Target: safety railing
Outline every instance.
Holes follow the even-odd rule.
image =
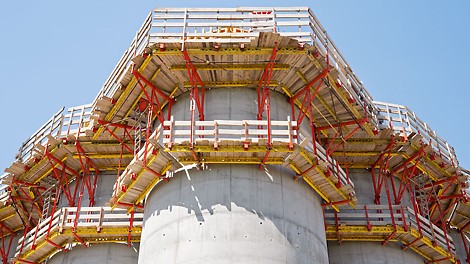
[[[110,207],[82,207],[78,209],[75,207],[64,207],[57,211],[52,215],[39,223],[36,227],[31,230],[24,236],[19,239],[16,251],[16,256],[21,257],[22,252],[26,252],[35,248],[42,241],[46,241],[54,234],[61,234],[68,229],[79,229],[84,228],[96,230],[97,235],[103,228],[142,227],[143,221],[143,213],[137,213],[127,214],[126,209],[114,209],[112,211]],[[71,243],[76,243],[79,241],[72,239]],[[102,234],[101,237],[106,238],[106,234]]]
[[[302,146],[302,147],[311,152],[316,154],[320,164],[323,162],[328,165],[328,168],[338,179],[341,183],[342,187],[343,186],[350,184],[354,189],[354,184],[349,178],[347,173],[343,169],[338,162],[329,155],[328,155],[326,150],[317,142],[313,142],[310,134],[300,128],[299,133],[299,144],[302,144],[304,141],[306,144]]]
[[[86,130],[90,126],[91,118],[91,114],[92,104],[88,104],[79,106],[69,108],[67,112],[64,116],[64,118],[62,130],[61,137],[65,137],[70,134],[77,134]]]
[[[113,98],[116,92],[121,86],[120,82],[122,78],[132,65],[132,59],[136,54],[140,54],[149,44],[166,43],[183,43],[195,42],[240,43],[249,42],[261,32],[274,32],[284,36],[296,39],[301,43],[307,43],[316,46],[321,54],[328,57],[339,73],[339,79],[334,81],[339,85],[344,87],[352,100],[356,102],[366,110],[370,122],[375,127],[375,107],[371,96],[360,81],[312,12],[308,7],[287,7],[261,8],[240,7],[236,8],[162,8],[153,10],[149,15],[131,43],[130,47],[126,50],[106,81],[93,103],[93,109],[95,109],[100,98]]]
[[[390,226],[394,227],[399,226],[406,230],[413,228],[422,236],[436,243],[443,248],[450,248],[451,253],[455,255],[455,246],[451,236],[445,233],[445,231],[435,225],[429,220],[418,214],[417,214],[410,208],[399,205],[356,205],[355,209],[343,207],[339,213],[334,210],[325,208],[324,215],[325,221],[325,225],[330,226],[335,226],[338,231],[340,226],[365,226],[371,232],[373,226]]]
[[[342,86],[346,89],[353,100],[364,107],[370,122],[375,128],[376,124],[376,109],[371,95],[354,72],[346,60],[327,33],[311,9],[308,9],[309,19],[309,24],[315,46],[319,49],[321,54],[328,57],[331,64],[332,63],[338,72],[338,80],[335,80],[338,85]]]
[[[10,186],[6,184],[5,185],[4,180],[10,174],[6,173],[0,176],[0,202],[2,202],[6,201],[9,197],[8,193],[9,187]]]
[[[24,162],[32,157],[38,146],[46,146],[50,138],[58,140],[66,137],[70,134],[76,134],[79,132],[84,132],[88,129],[91,129],[91,104],[87,104],[70,108],[64,114],[64,108],[61,109],[27,140],[22,144],[16,157],[16,161]]]
[[[16,157],[16,161],[24,161],[31,157],[34,153],[36,145],[40,145],[44,146],[47,142],[49,135],[57,138],[60,136],[62,127],[63,119],[63,112],[64,108],[62,108],[55,114],[40,128],[28,139],[22,144]]]
[[[375,101],[374,103],[379,111],[377,117],[380,129],[388,128],[392,129],[398,133],[402,134],[403,136],[407,136],[413,132],[419,134],[423,137],[423,142],[431,146],[441,157],[445,159],[451,164],[456,167],[458,167],[458,162],[455,153],[454,148],[450,145],[425,123],[418,118],[415,113],[405,106],[394,104]]]
[[[208,140],[216,144],[222,141],[238,141],[241,143],[256,143],[263,141],[267,144],[271,144],[275,142],[286,143],[292,146],[296,143],[297,133],[293,128],[297,126],[297,122],[288,120],[287,121],[247,120],[224,120],[202,121],[175,121],[171,116],[171,120],[165,121],[163,125],[163,144],[169,147],[174,144],[180,144],[186,142],[190,144],[195,143],[197,139],[201,139]]]
[[[237,8],[164,8],[153,10],[153,17],[152,28],[150,34],[152,43],[173,43],[198,42],[237,43],[242,43],[249,42],[254,38],[258,36],[260,32],[276,32],[283,36],[287,36],[295,39],[302,43],[313,43],[312,33],[309,29],[308,11],[308,7],[254,8],[249,8],[239,7]]]

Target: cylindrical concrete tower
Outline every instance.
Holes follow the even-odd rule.
[[[470,206],[465,189],[470,172],[458,166],[453,148],[406,106],[374,101],[310,9],[306,7],[244,8],[158,8],[151,12],[93,102],[58,112],[21,145],[15,161],[1,178],[6,187],[0,188],[0,254],[4,263],[10,258],[15,263],[176,263],[296,263],[344,264],[357,263],[462,263],[469,260]],[[10,250],[9,238],[17,233]]]
[[[153,263],[157,262],[182,263],[328,263],[322,209],[319,196],[302,180],[294,181],[295,172],[280,165],[269,165],[260,171],[259,165],[209,164],[204,170],[188,169],[177,172],[169,182],[161,181],[152,191],[146,201],[144,224],[139,255],[139,263]],[[206,120],[254,120],[257,114],[256,93],[254,89],[229,88],[208,90],[205,95],[207,102],[216,102],[206,105]],[[271,93],[272,120],[285,120],[290,113],[290,105],[286,97],[277,93]],[[182,94],[172,108],[172,113],[177,120],[190,120],[189,94]]]

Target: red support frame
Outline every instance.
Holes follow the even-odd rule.
[[[97,168],[89,157],[87,157],[85,152],[78,140],[74,143],[77,149],[78,159],[82,168],[82,180],[86,187],[87,191],[89,195],[89,206],[94,206],[95,190],[96,190],[97,182],[99,174],[99,169]],[[93,168],[95,172],[92,178],[90,168]],[[84,163],[83,158],[85,161]],[[78,180],[77,183],[78,186]]]
[[[198,164],[200,163],[197,154],[193,151],[194,143],[194,132],[195,114],[195,110],[197,109],[200,122],[205,120],[204,111],[205,90],[205,86],[194,65],[192,62],[186,49],[183,49],[182,53],[185,61],[188,75],[189,81],[191,85],[190,95],[191,125],[190,144],[191,154]],[[204,129],[202,126],[200,129]]]
[[[123,147],[129,151],[129,152],[134,153],[134,152],[133,148],[128,146],[125,142],[124,139],[127,137],[128,137],[130,141],[134,141],[129,131],[131,130],[135,130],[135,128],[134,127],[122,124],[118,124],[112,123],[102,120],[98,120],[98,123],[106,130],[110,133],[110,135],[114,137]],[[114,127],[123,129],[123,139],[122,139],[108,127]]]
[[[392,148],[395,144],[394,136],[392,136],[390,142],[374,163],[371,168],[371,174],[373,186],[374,194],[374,204],[380,204],[380,196],[384,183],[386,180],[386,172],[391,155]],[[377,176],[375,174],[375,169],[379,164],[379,172]]]
[[[70,206],[75,206],[76,191],[78,187],[76,183],[74,192],[72,194],[69,184],[69,180],[66,171],[68,171],[76,177],[80,179],[81,175],[78,172],[68,166],[63,162],[59,159],[50,153],[46,148],[45,156],[47,157],[52,168],[52,176],[58,181],[59,185],[63,192]],[[56,167],[56,164],[62,166],[62,170],[59,171]]]
[[[273,74],[278,48],[278,43],[276,42],[274,46],[269,60],[264,70],[258,83],[257,90],[257,100],[258,110],[257,119],[262,121],[264,112],[266,109],[267,131],[267,150],[260,164],[259,168],[261,171],[268,158],[272,146],[271,123],[270,93],[270,87],[271,79]],[[258,129],[262,128],[260,125]]]
[[[0,254],[2,259],[2,263],[8,263],[8,256],[11,249],[12,244],[15,233],[9,228],[1,222],[0,223],[0,231],[1,241]],[[6,237],[9,237],[9,242],[5,243],[7,239]],[[4,234],[7,232],[9,234]]]

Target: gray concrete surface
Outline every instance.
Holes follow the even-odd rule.
[[[460,259],[461,263],[470,263],[470,259],[467,260],[466,252],[464,243],[462,240],[461,234],[455,229],[451,229],[449,233],[451,236],[453,240],[457,254],[458,258]],[[470,245],[469,241],[466,241],[468,247]]]
[[[142,264],[149,263],[328,263],[324,226],[320,198],[304,181],[293,181],[293,172],[281,166],[268,166],[266,171],[260,171],[257,165],[209,165],[208,169],[203,171],[192,170],[179,172],[170,181],[159,183],[150,194],[146,202],[144,225],[138,262]],[[256,89],[232,88],[206,90],[205,120],[257,120]],[[287,116],[291,114],[290,104],[284,95],[272,91],[271,98],[272,120],[287,120]],[[189,93],[178,97],[172,108],[172,114],[176,120],[190,120],[190,112]]]
[[[358,200],[357,204],[363,205],[364,204],[374,204],[374,190],[372,178],[370,170],[364,169],[349,169],[349,176],[355,185],[356,195]],[[405,191],[401,200],[401,204],[404,206],[412,207],[410,196],[408,190]],[[385,190],[385,186],[383,186],[382,191],[380,195],[380,200],[381,204],[388,204],[387,195]],[[395,188],[398,190],[400,183],[399,179],[393,177]],[[390,188],[390,196],[392,200],[392,204],[394,202],[393,193],[391,187],[390,181],[387,182]]]
[[[179,172],[173,179],[156,186],[149,196],[146,203],[139,264],[155,263],[328,263],[324,226],[320,200],[313,190],[302,181],[294,181],[291,172],[280,166],[268,166],[266,171],[260,171],[256,165],[214,165],[203,171],[193,170]]]
[[[328,251],[330,264],[374,264],[378,263],[382,264],[415,263],[424,263],[424,259],[412,250],[402,251],[400,242],[392,242],[384,246],[379,242],[363,242],[359,241],[349,242],[344,242],[340,245],[335,241],[328,241]],[[374,204],[374,190],[370,171],[365,169],[353,169],[349,171],[349,176],[355,185],[356,195],[358,200],[357,204],[361,205],[366,204]],[[406,190],[401,203],[405,206],[411,206],[410,202],[409,193]],[[380,196],[381,204],[388,204],[386,193],[384,187]],[[398,179],[394,178],[394,183],[399,184]],[[393,202],[393,193],[390,194]]]
[[[138,243],[129,248],[126,244],[112,243],[106,243],[102,244],[93,244],[87,248],[79,245],[71,248],[68,252],[59,252],[50,259],[46,263],[59,264],[112,263],[137,263],[138,255]],[[116,179],[116,174],[110,172],[106,172],[99,175],[95,192],[95,207],[104,206],[109,206],[109,201],[112,196],[114,186]],[[88,206],[89,200],[89,196],[86,190],[82,199],[82,206]],[[62,196],[59,203],[60,204],[59,208],[66,206],[69,206],[66,198]],[[71,186],[72,190],[75,186],[74,182]]]
[[[112,196],[113,192],[114,185],[116,181],[116,173],[110,172],[104,172],[99,175],[95,192],[95,205],[93,205],[97,207],[102,206],[110,206],[109,202]],[[88,192],[85,187],[81,206],[89,206],[89,201],[90,201]],[[61,195],[59,202],[58,208],[70,206],[69,205],[68,201],[64,195]],[[70,184],[70,188],[73,192],[76,183],[74,182]],[[80,189],[78,189],[76,202],[75,207],[77,204]]]
[[[399,243],[391,243],[383,247],[380,242],[344,242],[340,245],[335,241],[328,241],[329,264],[334,264],[419,264],[425,263],[425,260],[419,255],[411,250],[402,251]]]
[[[119,263],[123,264],[132,263],[137,263],[138,252],[138,248],[133,247],[129,247],[125,244],[111,243],[105,243],[103,244],[93,244],[86,248],[82,246],[77,246],[66,252],[59,252],[46,262],[49,264],[88,264],[92,263],[101,264],[108,264]]]

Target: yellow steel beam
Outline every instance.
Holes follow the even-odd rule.
[[[55,168],[60,164],[57,163],[53,166],[39,177],[38,179],[33,182],[33,184],[37,184],[40,181],[45,177],[50,174],[53,170]],[[67,158],[67,156],[65,156],[65,157],[61,159],[62,164]]]
[[[194,49],[186,49],[189,55],[272,55],[272,48],[247,48],[243,50],[236,48],[223,48],[216,50],[212,48],[208,48]],[[152,50],[152,55],[163,56],[182,56],[181,49],[166,49],[162,51],[158,48]],[[280,55],[302,55],[307,53],[307,50],[301,50],[297,48],[278,48],[276,53]]]
[[[212,82],[204,82],[205,87],[215,88],[236,87],[244,88],[245,87],[257,87],[258,85],[258,81],[238,81],[228,82],[218,81],[214,81]],[[277,87],[279,84],[276,80],[272,80],[267,86],[272,87]],[[192,86],[190,82],[184,82],[183,87],[186,88],[191,88]]]
[[[145,188],[136,199],[134,203],[136,205],[144,199],[146,195],[150,192],[155,185],[160,179],[161,178],[155,177],[152,180]],[[160,171],[160,175],[164,175],[171,167],[171,162],[168,162],[164,168]],[[128,211],[129,212],[135,208],[130,207]]]
[[[248,149],[244,149],[243,146],[218,146],[218,150],[214,150],[214,146],[209,146],[195,145],[192,151],[190,146],[176,145],[169,149],[165,149],[166,152],[181,152],[188,153],[193,151],[196,152],[207,153],[211,153],[218,152],[216,153],[227,152],[233,152],[237,153],[240,152],[244,153],[257,152],[255,153],[261,152],[265,152],[269,149],[265,146],[261,146],[251,145]],[[282,153],[290,153],[294,151],[289,149],[287,146],[272,146],[271,152]]]
[[[214,164],[261,164],[263,158],[243,157],[201,157],[200,161],[201,163]],[[283,164],[285,160],[282,158],[275,157],[273,158],[267,158],[265,164]],[[183,164],[193,164],[197,162],[194,158],[190,157],[180,157],[179,162]]]
[[[301,156],[311,165],[316,167],[314,168],[323,179],[339,194],[343,197],[343,199],[347,200],[349,199],[348,195],[344,194],[344,192],[336,186],[336,184],[332,181],[330,177],[326,176],[319,166],[315,165],[318,164],[310,158],[308,154],[310,153],[303,149],[300,152]],[[353,202],[349,202],[350,205],[354,207],[354,203]],[[337,208],[335,210],[340,211]],[[303,178],[307,177],[309,176],[303,176],[305,177]]]
[[[426,175],[434,181],[438,181],[439,179],[427,170],[423,165],[419,164],[419,161],[411,160],[413,161],[410,161],[411,164],[416,165],[416,166],[422,173]],[[405,153],[401,153],[402,157],[406,159],[410,159],[412,157]]]
[[[327,73],[327,78],[329,81],[330,85],[332,85],[333,89],[338,92],[339,97],[348,108],[356,119],[362,119],[363,117],[353,105],[351,105],[347,96],[345,93],[347,93],[344,89],[337,86],[336,81],[331,75],[331,73]],[[316,58],[314,58],[312,54],[308,54],[308,57],[319,70],[322,71],[325,69],[323,67]],[[365,123],[362,127],[367,131],[370,136],[374,136],[374,133],[368,123]]]
[[[132,189],[142,175],[145,171],[145,168],[141,168],[139,172],[137,173],[136,178],[135,180],[130,183],[127,187],[128,190]],[[151,154],[148,158],[147,163],[144,165],[148,166],[154,162],[154,161],[160,153],[155,154],[157,155]],[[113,204],[112,206],[113,210],[116,206],[117,201],[118,202],[120,202],[123,198],[126,193],[121,191],[121,192],[116,198],[116,203]]]
[[[348,156],[355,157],[353,156],[362,157],[372,157],[380,155],[383,152],[373,151],[348,151],[344,152],[335,152],[330,155],[333,156]],[[390,156],[393,157],[400,155],[399,153],[391,153]]]
[[[317,94],[315,98],[319,100],[320,102],[330,114],[334,119],[337,123],[341,123],[341,120],[337,117],[335,113],[331,108],[321,96],[320,94]],[[298,70],[297,69],[296,73],[305,84],[308,84],[309,82],[302,73]],[[328,123],[330,122],[324,117],[325,121]],[[314,89],[313,86],[312,89]],[[321,114],[319,111],[318,112]],[[313,105],[313,102],[312,103]]]
[[[194,66],[197,70],[253,70],[263,70],[266,68],[266,64],[242,64],[216,63],[218,64],[195,63]],[[187,69],[186,64],[178,64],[170,66],[170,70],[181,71],[186,71]],[[291,66],[288,64],[276,64],[273,66],[273,70],[290,70]]]
[[[80,155],[82,157],[87,157],[93,159],[104,159],[121,158],[121,154],[119,153],[108,153],[104,154],[96,153],[88,153],[84,155]],[[122,158],[133,158],[134,156],[134,154],[126,153],[128,154],[122,154]],[[79,158],[79,155],[75,154],[74,155],[73,153],[72,158],[77,159]]]
[[[104,119],[105,121],[109,121],[112,117],[118,110],[118,106],[119,106],[125,101],[132,90],[132,88],[137,82],[136,78],[133,76],[131,80],[123,92],[119,97],[117,101],[112,107],[111,109],[105,117]],[[140,72],[144,70],[150,62],[152,58],[152,56],[148,56],[144,61],[137,71]],[[93,136],[93,139],[96,140],[101,133],[102,133],[104,129],[101,125]]]

